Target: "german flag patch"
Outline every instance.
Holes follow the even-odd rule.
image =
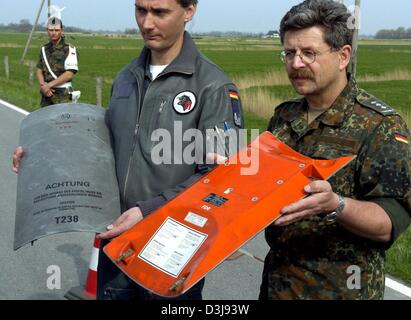
[[[405,135],[399,133],[395,133],[394,135],[395,139],[396,140],[403,143],[408,144],[409,144],[409,137]]]
[[[242,118],[241,111],[239,103],[239,94],[235,91],[230,90],[229,92],[229,96],[231,101],[231,105],[233,114],[233,121],[236,126],[240,128],[242,128]]]
[[[231,99],[239,100],[239,96],[237,92],[233,91],[230,91],[229,94]]]

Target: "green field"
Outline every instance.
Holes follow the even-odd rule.
[[[284,78],[284,68],[279,58],[281,47],[278,41],[258,39],[238,38],[203,38],[195,40],[201,51],[208,57],[224,69],[239,85],[243,101],[247,109],[246,118],[246,128],[258,128],[262,131],[266,129],[267,121],[275,105],[280,101],[294,97],[295,93]],[[402,114],[411,128],[411,41],[368,41],[360,41],[357,73],[360,85],[371,93],[390,104]],[[102,77],[104,81],[103,92],[103,105],[107,106],[112,81],[119,70],[137,56],[144,42],[137,37],[119,37],[95,35],[67,35],[67,41],[72,43],[78,48],[80,55],[80,72],[75,76],[74,86],[82,91],[81,102],[96,104],[95,87],[96,77]],[[37,82],[30,86],[28,80],[29,68],[27,63],[23,65],[19,63],[28,34],[0,33],[0,98],[32,111],[38,108],[39,96]],[[387,253],[388,261],[387,268],[391,274],[404,280],[411,284],[411,227]],[[46,34],[36,33],[25,62],[38,60],[41,45],[48,41]],[[10,79],[5,81],[3,58],[8,55],[10,62]],[[272,73],[274,77],[265,79],[267,73]]]

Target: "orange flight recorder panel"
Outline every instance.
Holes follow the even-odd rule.
[[[226,164],[220,165],[159,209],[105,246],[104,251],[121,270],[141,286],[160,296],[175,297],[184,293],[218,265],[248,241],[278,218],[283,207],[306,196],[302,188],[314,180],[325,180],[350,162],[354,157],[345,157],[333,160],[314,160],[296,152],[266,131],[247,147],[230,157]],[[251,165],[237,160],[245,159],[253,150],[257,156],[253,161],[258,161],[259,169],[254,175],[245,175],[243,170]]]

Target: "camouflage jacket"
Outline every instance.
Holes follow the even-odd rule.
[[[63,37],[60,41],[55,47],[51,41],[45,45],[45,50],[49,65],[52,70],[57,77],[61,75],[66,71],[71,71],[76,74],[77,70],[77,65],[70,67],[67,66],[66,61],[70,51],[70,45],[75,51],[78,57],[78,52],[74,47],[69,44],[65,42]],[[47,82],[54,80],[53,76],[49,72],[43,57],[42,52],[40,52],[39,62],[38,60],[37,68],[43,70],[44,80]]]
[[[395,110],[357,87],[353,77],[346,87],[330,108],[307,126],[307,104],[304,98],[286,102],[277,107],[274,115],[269,124],[268,130],[296,151],[315,159],[331,159],[348,155],[357,155],[356,159],[329,179],[334,191],[344,196],[360,200],[373,201],[382,207],[390,217],[393,225],[392,240],[390,244],[382,244],[357,236],[345,229],[336,222],[327,224],[321,215],[311,217],[285,227],[269,226],[266,230],[266,239],[271,249],[266,261],[264,275],[268,292],[262,293],[269,299],[382,299],[384,291],[384,273],[385,257],[384,252],[408,225],[410,221],[410,155],[409,142],[410,134],[405,123]],[[360,288],[353,288],[349,284],[352,266],[357,267],[361,270]]]

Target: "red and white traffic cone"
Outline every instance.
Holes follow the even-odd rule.
[[[95,300],[97,293],[97,272],[99,251],[101,240],[95,237],[94,244],[92,251],[85,287],[79,286],[71,288],[65,295],[65,299],[66,298],[70,300]]]

